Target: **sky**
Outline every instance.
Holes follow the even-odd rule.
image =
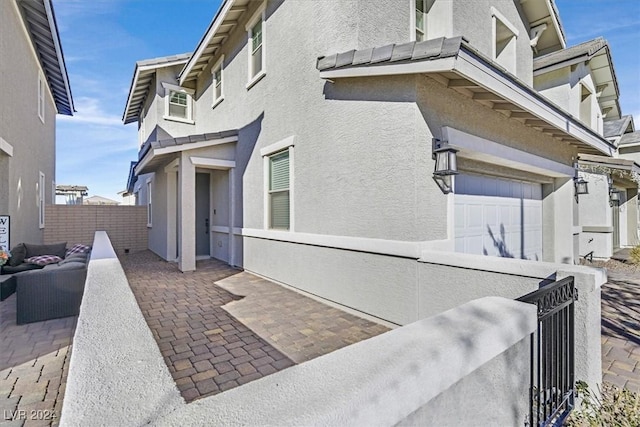
[[[138,145],[136,124],[123,125],[122,118],[136,61],[193,51],[220,5],[220,0],[53,0],[54,7],[76,110],[75,116],[57,116],[56,184],[85,185],[89,188],[89,195],[97,195],[121,201],[118,192],[126,188],[130,162],[137,159]],[[569,47],[602,35],[609,41],[621,95],[620,101],[623,114],[633,114],[636,127],[640,130],[640,0],[556,0]]]

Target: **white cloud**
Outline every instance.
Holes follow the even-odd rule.
[[[60,116],[57,118],[61,121],[65,121],[79,123],[85,123],[106,126],[122,126],[123,124],[120,116],[107,113],[103,110],[100,104],[100,100],[96,98],[86,97],[80,97],[75,99],[75,107],[77,111],[73,116]]]

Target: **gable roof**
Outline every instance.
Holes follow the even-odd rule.
[[[622,136],[619,142],[619,147],[634,145],[640,144],[640,131],[636,131],[628,133],[627,133]]]
[[[603,124],[603,134],[605,138],[611,138],[618,137],[628,132],[632,132],[636,129],[634,129],[633,117],[630,115],[626,115],[619,119],[606,121]]]
[[[58,113],[71,116],[75,112],[68,76],[54,12],[51,0],[18,0],[17,3],[20,8],[25,25],[30,35],[33,46],[45,75],[49,87],[52,93]]]
[[[537,28],[542,29],[532,46],[534,49],[534,56],[541,55],[566,48],[566,41],[564,32],[558,11],[556,6],[554,0],[540,0],[530,1],[519,1],[519,3],[532,31]],[[529,35],[533,38],[533,33]]]
[[[612,155],[616,147],[605,138],[509,72],[497,63],[474,48],[463,37],[452,37],[389,45],[377,48],[350,51],[317,58],[317,65],[321,78],[332,80],[342,78],[420,74],[431,75],[446,86],[463,94],[495,110],[507,112],[508,116],[568,144],[576,146],[584,153],[594,153]]]
[[[602,36],[598,38],[567,48],[534,59],[534,77],[560,68],[583,62],[588,61],[596,88],[596,93],[603,117],[618,119],[622,116],[619,101],[620,93],[608,42]]]
[[[167,67],[183,64],[190,58],[191,53],[186,53],[182,54],[174,55],[138,61],[137,60],[125,108],[122,119],[125,125],[137,121],[157,69]]]

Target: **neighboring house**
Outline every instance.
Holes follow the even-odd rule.
[[[192,54],[137,62],[123,118],[125,123],[138,122],[141,148],[134,173],[138,203],[148,207],[149,248],[165,259],[177,261],[182,272],[195,270],[198,257],[212,257],[400,325],[444,309],[420,291],[433,280],[423,272],[428,253],[445,254],[441,273],[492,264],[492,256],[533,260],[515,274],[526,277],[539,261],[573,264],[580,257],[578,207],[574,194],[577,158],[582,154],[612,157],[617,147],[603,136],[601,106],[593,100],[589,120],[583,120],[567,106],[535,90],[534,58],[564,49],[566,44],[555,6],[550,0],[506,1],[344,1],[324,2],[226,0]],[[436,152],[446,152],[455,176],[435,164]]]
[[[85,199],[84,198],[83,204],[86,205],[118,205],[121,203],[120,202],[107,198],[100,196],[92,196]]]
[[[597,38],[572,47],[547,54],[534,60],[534,88],[585,124],[601,134],[617,148],[612,157],[581,153],[578,159],[581,178],[587,182],[589,194],[579,195],[579,227],[575,232],[580,238],[579,253],[582,256],[609,259],[618,248],[638,245],[638,188],[640,167],[628,156],[622,154],[621,141],[624,134],[633,131],[633,123],[631,115],[622,117],[619,102],[620,95],[609,45],[603,38]]]
[[[56,185],[56,196],[62,196],[64,199],[66,205],[82,205],[83,203],[84,197],[88,195],[88,187],[79,185]]]
[[[50,0],[2,0],[0,4],[0,96],[0,215],[11,215],[11,246],[21,242],[43,242],[43,230],[46,225],[45,205],[54,203],[55,191],[55,136],[56,114],[72,115],[75,111],[53,8]]]

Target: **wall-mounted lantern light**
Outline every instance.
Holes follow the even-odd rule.
[[[614,201],[618,201],[620,200],[619,195],[619,193],[614,190],[612,177],[610,175],[607,177],[609,194],[610,199],[609,203],[612,208],[614,204]]]
[[[588,188],[588,182],[578,175],[578,167],[576,162],[574,168],[575,172],[574,177],[575,195],[576,203],[579,203],[579,195],[585,195],[589,193]]]
[[[447,143],[436,138],[432,138],[432,157],[435,161],[435,166],[433,174],[433,178],[443,193],[446,194],[453,192],[452,183],[452,176],[458,174],[457,165],[457,158],[456,154],[458,150],[454,148]]]

